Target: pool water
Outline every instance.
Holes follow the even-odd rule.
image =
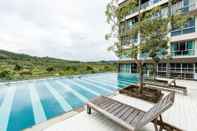
[[[80,107],[84,105],[89,100],[101,95],[109,95],[118,89],[123,88],[127,86],[132,83],[137,83],[138,79],[137,75],[127,74],[105,73],[100,74],[86,75],[83,76],[70,78],[67,77],[63,78],[48,79],[28,81],[24,82],[18,82],[14,84],[4,85],[0,85],[0,131],[19,131],[58,116],[64,113]]]

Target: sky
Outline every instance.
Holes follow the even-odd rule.
[[[109,25],[107,24],[104,12],[108,0],[0,0],[0,49],[2,49],[19,53],[26,53],[35,56],[46,56],[66,59],[73,60],[90,61],[105,60],[113,60],[117,59],[114,53],[107,50],[110,45],[110,42],[105,40],[105,35],[109,30]]]

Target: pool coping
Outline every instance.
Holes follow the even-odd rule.
[[[66,112],[63,114],[59,116],[55,117],[43,122],[37,124],[32,126],[32,127],[27,128],[22,130],[23,131],[43,131],[43,130],[48,128],[50,126],[54,124],[58,123],[62,121],[70,118],[84,111],[85,110],[85,106],[78,108],[68,112]]]

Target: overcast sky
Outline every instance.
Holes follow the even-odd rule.
[[[105,33],[109,31],[109,25],[107,25],[104,12],[107,0],[0,0],[0,49],[3,49],[16,52],[30,54],[36,56],[47,56],[67,59],[82,60],[107,60],[116,59],[114,53],[106,50],[110,45],[108,41],[105,41],[104,37]]]

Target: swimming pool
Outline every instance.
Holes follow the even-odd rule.
[[[0,131],[19,131],[60,115],[64,113],[80,107],[84,105],[87,101],[97,96],[102,95],[108,95],[112,93],[119,88],[123,88],[132,83],[137,83],[138,79],[137,75],[120,74],[112,73],[103,73],[101,74],[97,74],[80,76],[71,78],[65,77],[50,79],[35,80],[29,81],[17,82],[13,84],[5,85],[0,85]]]

